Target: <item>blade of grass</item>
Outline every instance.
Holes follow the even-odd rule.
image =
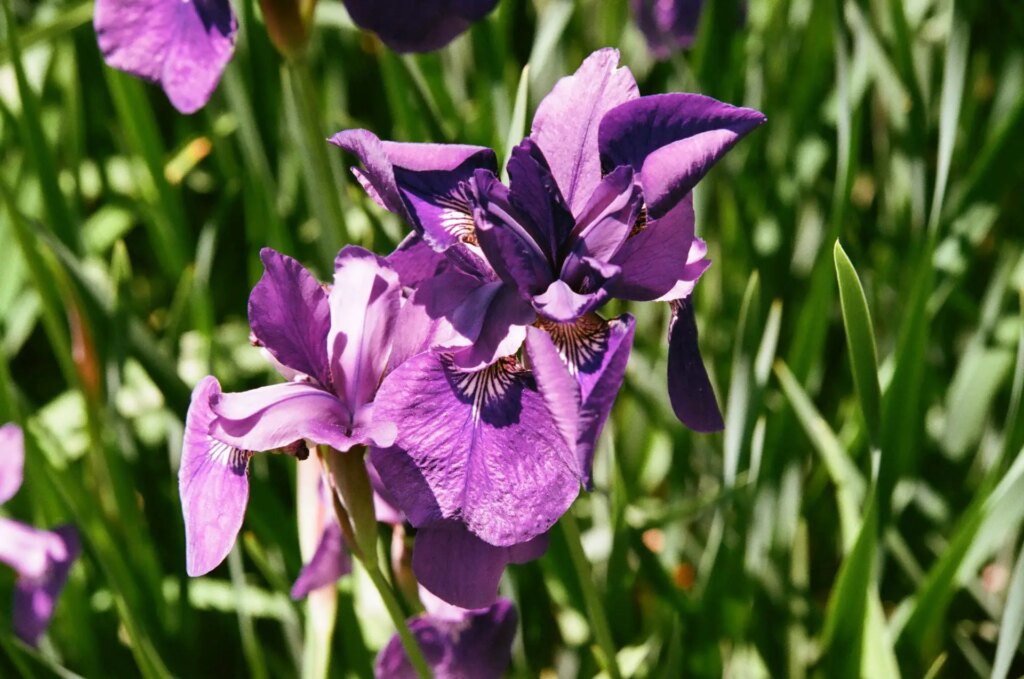
[[[1018,651],[1024,629],[1024,548],[1023,546],[1016,562],[1009,586],[1000,627],[999,637],[991,679],[1005,679],[1008,675],[1013,660]]]
[[[501,166],[501,181],[508,183],[507,163],[513,148],[527,135],[527,112],[530,68],[529,63],[522,69],[518,86],[510,124],[506,138],[504,149],[504,161]]]

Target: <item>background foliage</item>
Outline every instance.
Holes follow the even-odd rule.
[[[1003,676],[1024,672],[1020,643],[1024,614],[1024,419],[1020,407],[1024,381],[1024,230],[1024,6],[1015,0],[757,0],[707,3],[694,48],[664,64],[652,62],[622,0],[503,0],[494,14],[440,54],[398,57],[352,27],[340,2],[321,1],[308,61],[285,66],[270,46],[253,0],[235,3],[243,24],[237,53],[209,107],[191,118],[176,114],[159,90],[103,67],[91,27],[91,2],[4,0],[0,64],[0,421],[21,420],[30,434],[25,488],[3,511],[45,525],[74,521],[86,546],[40,652],[28,650],[9,635],[11,572],[0,572],[0,676],[295,675],[302,661],[304,607],[285,594],[300,565],[294,520],[294,461],[271,455],[253,459],[252,498],[243,534],[229,563],[204,579],[186,580],[176,470],[190,386],[210,371],[231,391],[263,384],[272,376],[247,341],[246,298],[261,271],[257,249],[267,244],[300,258],[325,277],[334,254],[347,241],[387,252],[406,228],[370,203],[343,169],[351,161],[322,140],[342,127],[367,127],[385,139],[485,143],[504,155],[543,94],[595,47],[617,45],[646,93],[693,90],[765,111],[769,122],[735,148],[697,189],[698,226],[715,263],[696,290],[701,341],[728,424],[723,435],[693,435],[673,420],[664,388],[666,305],[636,305],[638,335],[626,382],[597,454],[597,491],[579,501],[586,546],[627,676]],[[522,621],[512,675],[592,676],[599,671],[585,607],[562,531],[556,530],[546,557],[511,569],[504,586],[518,603]],[[331,675],[369,676],[373,655],[392,633],[377,596],[359,573],[343,581]]]

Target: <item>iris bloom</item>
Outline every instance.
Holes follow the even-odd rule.
[[[333,287],[328,291],[295,260],[264,248],[261,255],[266,271],[249,298],[249,319],[255,341],[269,353],[287,382],[240,393],[222,393],[215,377],[206,377],[195,387],[187,418],[179,482],[186,532],[187,572],[194,577],[211,571],[228,555],[242,523],[249,493],[247,474],[249,460],[255,452],[280,449],[293,454],[306,452],[305,441],[345,451],[356,445],[391,446],[397,433],[394,424],[377,416],[373,397],[390,353],[393,328],[402,304],[399,277],[384,259],[358,247],[348,246],[337,255]]]
[[[410,621],[409,628],[418,643],[433,674],[438,679],[501,679],[511,662],[511,650],[516,632],[518,617],[512,602],[502,598],[487,608],[468,610],[447,605],[424,595],[427,612]],[[375,676],[379,679],[415,679],[417,676],[406,655],[397,633],[378,655],[375,666]]]
[[[75,529],[69,525],[61,526],[52,531],[40,530],[8,518],[0,517],[0,561],[12,567],[18,574],[13,597],[14,606],[13,623],[16,635],[31,646],[36,644],[48,625],[55,610],[57,599],[67,580],[70,568],[80,552],[79,541]],[[12,423],[0,427],[0,505],[13,497],[23,483],[24,443],[22,430]]]
[[[234,51],[238,22],[228,0],[97,0],[94,12],[94,25],[100,49],[108,65],[151,82],[159,83],[176,109],[187,114],[195,112],[207,103]]]
[[[676,50],[688,48],[692,44],[699,21],[704,0],[631,0],[631,6],[637,23],[646,38],[649,50],[658,59],[666,59]]]
[[[387,46],[398,52],[427,52],[441,48],[468,29],[471,24],[484,18],[497,4],[498,0],[343,0],[352,19],[359,27],[376,33]]]

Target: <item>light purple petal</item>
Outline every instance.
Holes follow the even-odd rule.
[[[24,456],[24,439],[22,430],[16,424],[11,423],[0,426],[0,504],[4,503],[14,496],[22,484],[23,478]]]
[[[185,526],[186,548],[186,571],[191,576],[204,575],[221,563],[230,551],[242,524],[249,494],[247,471],[250,452],[226,445],[209,435],[214,417],[211,404],[220,396],[220,384],[211,376],[201,381],[194,390],[186,421],[181,463],[179,470],[179,489]]]
[[[331,385],[327,356],[327,336],[330,325],[330,309],[326,293],[319,283],[298,261],[265,247],[260,254],[265,271],[250,295],[248,309],[250,326],[258,342],[281,364],[315,380],[326,389]]]
[[[414,288],[422,282],[431,278],[447,269],[449,261],[445,256],[434,251],[417,233],[413,232],[408,235],[385,259],[390,267],[396,272],[403,287]]]
[[[527,327],[526,349],[539,391],[543,397],[563,439],[571,449],[575,450],[581,426],[581,415],[582,395],[580,385],[563,356],[564,352],[554,343],[554,336],[561,326],[553,323],[541,323],[539,327]],[[579,478],[583,479],[583,472],[579,466],[573,470]],[[556,332],[550,334],[546,327]]]
[[[196,0],[172,2],[165,0],[97,0],[94,12],[94,24],[100,48],[108,65],[153,82],[160,82],[172,104],[183,113],[193,113],[207,103],[233,53],[238,24],[228,0]]]
[[[386,45],[397,52],[426,52],[438,49],[446,45],[493,9],[499,0],[420,0],[413,2],[406,0],[343,0],[354,23],[364,29],[375,32]]]
[[[635,224],[641,205],[639,187],[633,182],[633,171],[627,165],[614,170],[602,180],[579,216],[573,234],[573,244],[562,270],[563,274],[573,267],[572,260],[584,257],[589,257],[599,261],[610,261],[626,240]]]
[[[650,216],[656,219],[674,207],[733,145],[766,120],[764,114],[752,109],[735,107],[702,95],[681,93],[644,96],[625,103],[609,111],[600,123],[599,145],[602,166],[608,171],[622,165],[630,165],[638,173]]]
[[[547,548],[547,535],[541,535],[524,544],[495,548],[473,534],[459,521],[448,520],[429,524],[418,530],[414,544],[412,566],[417,579],[422,586],[447,603],[463,608],[485,608],[495,603],[499,581],[507,564],[525,562],[541,557]]]
[[[315,551],[309,562],[304,565],[291,590],[291,598],[295,600],[303,599],[311,592],[322,587],[334,585],[339,578],[350,573],[352,568],[351,559],[346,550],[341,528],[335,520],[328,519]]]
[[[80,552],[78,534],[71,525],[60,526],[52,531],[37,530],[22,525],[24,534],[20,540],[9,534],[11,526],[17,526],[16,522],[0,519],[0,541],[5,542],[4,552],[13,547],[15,543],[20,543],[19,565],[14,564],[19,573],[13,593],[13,625],[15,634],[27,644],[35,646],[52,619],[59,596],[65,585],[70,569]]]
[[[548,162],[562,194],[574,215],[580,213],[601,180],[602,174],[598,150],[598,128],[604,115],[616,106],[637,98],[639,91],[630,69],[618,67],[619,53],[613,49],[602,49],[590,55],[573,75],[561,79],[539,105],[532,126],[531,136],[537,143]]]
[[[461,616],[453,618],[424,615],[410,621],[410,629],[421,648],[433,674],[438,679],[501,679],[511,662],[511,651],[518,624],[518,617],[512,603],[504,599],[500,599],[488,609],[464,611]],[[376,679],[416,679],[416,674],[406,656],[397,633],[378,655],[374,670]]]
[[[687,427],[699,432],[715,432],[724,429],[724,424],[711,383],[700,356],[696,321],[692,303],[687,299],[672,304],[673,313],[669,331],[668,387],[671,404],[676,415]]]
[[[331,323],[327,341],[331,372],[335,391],[348,407],[353,420],[359,409],[372,400],[379,381],[385,369],[398,315],[401,308],[401,286],[398,276],[382,257],[356,246],[346,246],[337,257],[334,284],[329,297]]]
[[[568,272],[565,278],[555,281],[541,294],[533,297],[533,306],[539,315],[546,319],[558,322],[570,322],[599,307],[610,298],[610,287],[619,276],[619,267],[586,257],[575,261],[573,270]],[[575,289],[566,282],[567,278],[576,282]],[[587,292],[577,292],[580,288]]]
[[[421,476],[420,484],[402,463],[394,464],[397,453],[373,456],[373,463],[395,496],[415,491],[416,496],[398,498],[413,523],[459,517],[473,533],[496,547],[523,543],[548,530],[566,510],[579,492],[579,481],[573,470],[573,453],[560,434],[530,374],[508,358],[475,373],[457,369],[449,355],[422,354],[405,362],[385,380],[379,392],[378,406],[399,428],[395,446],[405,451]]]
[[[215,416],[208,432],[218,441],[241,450],[258,452],[284,448],[305,438],[345,452],[355,445],[390,445],[395,435],[394,425],[375,416],[373,404],[368,404],[360,408],[353,418],[347,406],[333,394],[311,385],[293,382],[262,387],[244,392],[219,394],[211,403]]]

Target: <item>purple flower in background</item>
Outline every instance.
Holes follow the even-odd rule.
[[[29,645],[36,645],[52,618],[58,597],[66,582],[72,564],[81,550],[76,530],[67,524],[52,531],[40,530],[10,519],[0,517],[0,561],[12,567],[18,574],[13,597],[14,607],[13,622],[15,634]],[[6,503],[22,485],[24,460],[24,442],[22,430],[12,423],[0,427],[0,504]]]
[[[393,330],[402,302],[399,278],[385,260],[361,248],[348,246],[336,258],[333,288],[328,291],[296,261],[266,248],[261,253],[266,271],[249,298],[249,319],[255,341],[269,353],[288,382],[239,393],[222,393],[215,377],[207,377],[195,388],[187,417],[179,482],[186,532],[187,572],[194,577],[209,572],[227,556],[240,529],[248,499],[248,461],[255,452],[279,449],[305,453],[305,440],[344,452],[356,445],[391,446],[396,436],[395,425],[375,412],[374,396],[390,352]]]
[[[427,52],[441,48],[468,29],[471,24],[482,19],[497,6],[498,0],[343,0],[352,19],[359,27],[376,33],[387,46],[398,52]]]
[[[488,608],[469,610],[452,607],[425,597],[428,612],[415,618],[409,622],[410,630],[418,643],[433,674],[438,679],[501,679],[511,662],[511,650],[519,620],[511,601],[500,599]],[[375,676],[379,679],[413,679],[417,676],[403,649],[399,638],[396,634],[379,654],[375,666]]]
[[[665,59],[678,50],[690,47],[699,22],[704,0],[630,0],[635,19],[646,39],[650,52],[658,59]]]
[[[160,83],[171,102],[180,112],[188,114],[195,112],[206,104],[233,54],[238,24],[228,0],[97,0],[94,13],[94,25],[100,49],[108,65],[149,81]]]

